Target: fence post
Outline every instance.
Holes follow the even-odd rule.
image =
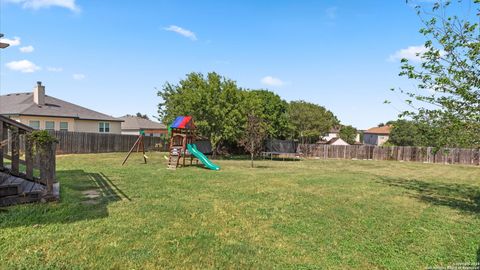
[[[18,128],[13,128],[11,134],[11,161],[11,170],[12,174],[17,175],[19,174],[19,161],[20,163],[19,156],[19,132]]]
[[[40,146],[40,148],[38,144],[37,147],[39,149],[41,157],[40,162],[41,163],[40,170],[40,178],[41,182],[47,186],[47,194],[52,196],[53,192],[53,185],[56,180],[56,174],[55,170],[56,166],[56,158],[55,154],[56,150],[56,146],[55,142],[50,142]]]
[[[33,160],[33,144],[31,140],[27,138],[26,137],[24,141],[25,141],[25,154],[26,178],[30,180],[33,180],[34,163]]]

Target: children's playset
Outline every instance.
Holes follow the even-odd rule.
[[[187,158],[190,158],[190,166],[194,161],[197,165],[199,160],[206,168],[213,170],[220,170],[220,167],[211,162],[203,153],[199,151],[195,143],[196,135],[196,127],[191,116],[178,116],[169,128],[170,138],[170,142],[168,162],[168,169],[175,169],[179,167],[185,167]],[[143,155],[144,163],[147,163],[147,157],[145,153],[145,149],[143,139],[146,132],[141,131],[136,141],[121,164],[124,165],[133,151],[137,148],[137,152],[142,151]]]
[[[168,165],[168,169],[175,169],[181,166],[186,166],[186,159],[190,157],[190,165],[192,165],[195,157],[197,162],[199,161],[207,168],[213,170],[219,170],[220,167],[211,162],[205,155],[198,150],[195,144],[196,134],[196,127],[191,116],[178,116],[174,121],[170,127],[170,133],[171,131]]]

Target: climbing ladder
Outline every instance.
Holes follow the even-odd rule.
[[[170,148],[170,155],[168,165],[168,169],[175,169],[178,167],[180,159],[181,159],[183,147],[181,146],[174,146]]]
[[[170,139],[170,143],[168,163],[168,169],[175,169],[180,166],[186,167],[186,158],[190,157],[190,165],[194,164],[193,163],[193,158],[191,154],[187,149],[187,145],[193,143],[195,140],[195,130],[196,128],[194,124],[191,116],[178,116],[174,121],[170,127],[169,132],[171,134]]]

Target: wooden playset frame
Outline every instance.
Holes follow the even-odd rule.
[[[170,129],[171,134],[170,141],[169,150],[168,169],[175,169],[181,166],[186,167],[186,158],[190,157],[190,165],[193,165],[193,160],[195,159],[198,165],[198,161],[187,149],[187,145],[195,143],[196,137],[196,127],[191,116],[181,116],[176,118]]]

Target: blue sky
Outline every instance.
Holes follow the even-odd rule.
[[[0,31],[12,46],[0,52],[0,94],[31,91],[36,81],[42,81],[46,86],[47,94],[115,116],[140,112],[155,116],[159,100],[155,88],[160,88],[166,81],[176,82],[192,71],[206,73],[213,70],[236,81],[243,88],[264,88],[275,92],[287,100],[304,100],[322,105],[334,112],[343,123],[364,129],[395,118],[404,106],[399,95],[388,90],[393,87],[413,88],[415,83],[398,77],[401,57],[415,58],[415,52],[421,50],[424,39],[418,32],[420,22],[413,8],[403,0],[325,1],[161,1],[13,0],[1,0]],[[391,105],[382,104],[387,99],[392,101]]]

